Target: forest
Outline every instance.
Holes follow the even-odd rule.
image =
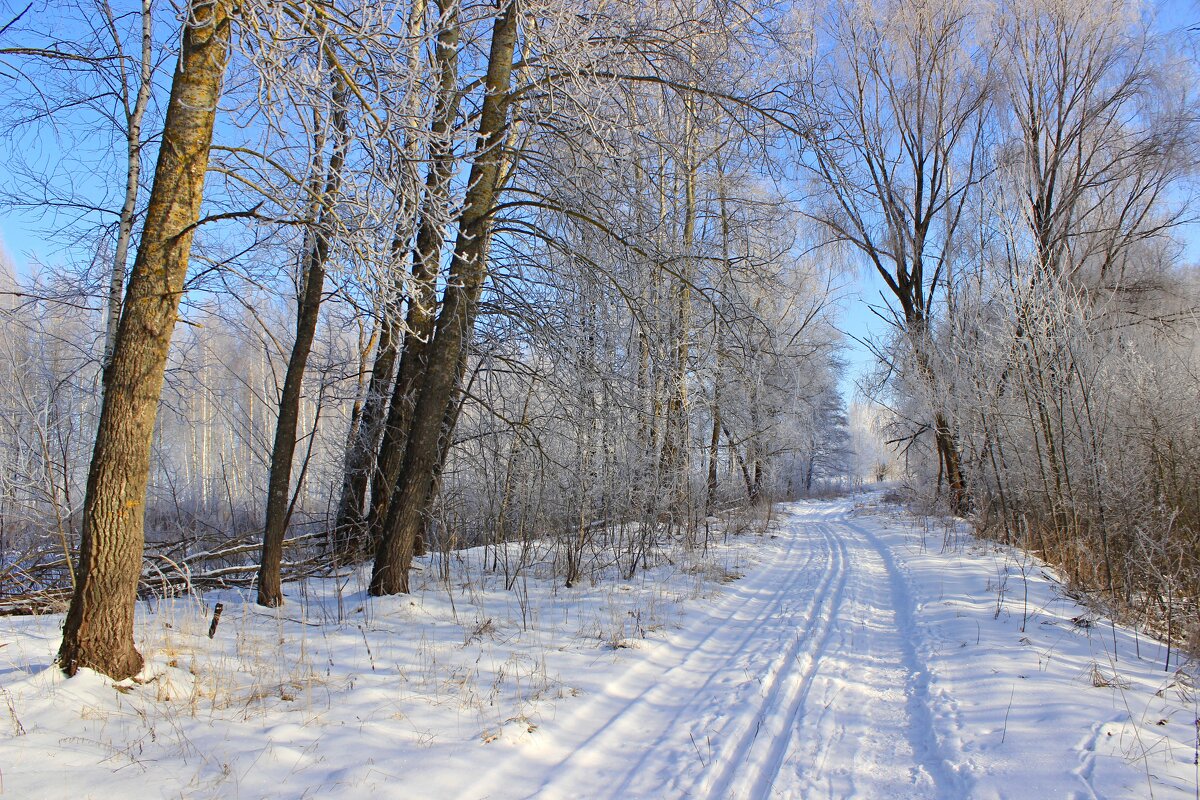
[[[248,587],[259,606],[281,607],[287,581],[364,569],[371,597],[409,593],[415,557],[483,546],[509,585],[544,552],[567,590],[601,567],[629,577],[658,565],[666,542],[707,548],[715,519],[734,510],[894,479],[927,513],[966,517],[981,535],[1037,554],[1101,608],[1195,650],[1200,636],[1200,294],[1194,195],[1200,128],[1194,12],[1123,0],[835,0],[829,1],[563,0],[241,0],[36,0],[0,5],[0,218],[35,254],[0,262],[0,611],[66,613],[57,666],[129,679],[144,667],[133,633],[138,599],[213,588]],[[873,336],[839,323],[846,287],[860,278],[880,287]],[[864,339],[878,361],[852,405],[842,392],[848,339]]]

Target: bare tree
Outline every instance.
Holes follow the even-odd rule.
[[[406,444],[404,464],[388,510],[387,520],[378,546],[371,583],[371,594],[382,595],[407,591],[409,567],[423,523],[422,518],[435,477],[445,416],[457,402],[456,390],[463,373],[465,347],[470,338],[487,269],[488,228],[502,179],[503,145],[507,137],[513,56],[517,39],[519,0],[510,0],[502,8],[494,24],[485,80],[486,93],[480,113],[477,143],[447,285],[437,319],[436,332],[424,355],[426,360]]]
[[[826,227],[837,240],[855,246],[883,280],[899,307],[895,315],[914,368],[930,397],[933,433],[943,476],[949,486],[952,508],[963,511],[968,496],[954,424],[939,396],[943,391],[934,352],[935,303],[953,265],[964,210],[980,177],[980,149],[986,116],[988,54],[970,42],[980,14],[970,4],[947,0],[930,3],[864,1],[839,5],[826,21],[829,50],[809,75],[811,118],[807,155],[801,162],[817,188],[806,213]]]
[[[4,203],[50,219],[46,234],[72,247],[82,238],[97,248],[93,260],[106,268],[102,293],[107,311],[100,366],[107,366],[115,340],[131,246],[140,212],[142,161],[149,144],[143,133],[165,49],[153,34],[154,10],[151,0],[142,0],[139,12],[117,12],[107,0],[64,2],[55,11],[80,18],[84,26],[83,34],[67,40],[47,14],[30,14],[30,6],[5,26],[7,36],[27,38],[36,46],[0,49],[10,57],[16,91],[5,113],[11,150],[7,167],[14,180],[4,190]],[[39,164],[27,157],[23,143],[32,130],[57,137],[79,167],[112,176],[122,184],[120,195],[110,196],[109,186],[82,185],[56,166]],[[94,145],[111,137],[121,142],[120,152]]]
[[[322,52],[332,87],[329,109],[330,122],[327,132],[320,109],[314,109],[314,140],[310,185],[309,217],[311,222],[306,231],[301,261],[295,335],[281,393],[269,479],[261,564],[257,581],[258,603],[271,608],[283,602],[280,569],[284,534],[290,515],[290,492],[293,461],[297,437],[298,415],[305,370],[316,332],[332,238],[338,225],[335,216],[350,138],[347,103],[349,99],[347,80],[329,47]],[[328,160],[325,164],[326,138],[330,139]]]
[[[997,56],[996,163],[979,216],[983,223],[977,273],[962,285],[966,312],[954,358],[975,367],[962,373],[964,418],[973,417],[981,483],[974,489],[988,526],[1062,564],[1080,583],[1095,585],[1120,604],[1165,590],[1170,597],[1191,581],[1181,559],[1166,567],[1167,540],[1191,538],[1186,501],[1135,465],[1146,461],[1127,434],[1144,414],[1154,420],[1154,442],[1188,439],[1187,431],[1164,424],[1172,415],[1151,402],[1129,419],[1118,414],[1131,388],[1115,379],[1160,382],[1165,363],[1179,363],[1180,353],[1168,340],[1188,341],[1194,334],[1194,295],[1176,273],[1174,233],[1187,212],[1182,189],[1196,140],[1194,115],[1186,110],[1196,88],[1194,71],[1171,55],[1170,36],[1154,33],[1129,3],[1094,3],[1086,6],[1038,1],[1005,7],[996,24],[1002,46]],[[1132,510],[1170,507],[1170,522]],[[1173,458],[1149,457],[1165,475]],[[1160,486],[1153,501],[1143,494],[1148,485]],[[985,362],[977,353],[986,346],[994,352]]]
[[[446,229],[452,217],[450,183],[458,163],[454,150],[454,124],[461,102],[458,55],[460,32],[456,2],[439,2],[439,32],[436,43],[435,56],[438,84],[431,129],[429,161],[421,207],[412,246],[412,293],[408,300],[402,356],[393,385],[371,482],[370,508],[366,522],[367,544],[376,548],[383,537],[393,491],[401,475],[420,382],[427,366],[426,352],[434,336],[438,307],[436,287]]]

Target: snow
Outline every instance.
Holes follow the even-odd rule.
[[[232,592],[169,599],[139,610],[139,645],[148,661],[140,681],[118,685],[87,671],[68,681],[52,665],[62,616],[0,619],[0,793],[17,798],[139,797],[736,798],[1197,797],[1198,700],[1186,671],[1164,670],[1165,645],[1088,613],[1067,596],[1045,566],[1020,552],[973,540],[958,527],[932,528],[871,496],[854,499],[782,505],[770,531],[715,538],[707,552],[674,550],[629,582],[596,568],[595,582],[565,590],[544,553],[506,591],[504,575],[486,572],[482,549],[423,559],[412,597],[367,598],[360,575],[288,586],[287,606],[269,611]],[[212,605],[226,605],[215,639],[206,637]]]

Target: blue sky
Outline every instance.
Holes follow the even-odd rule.
[[[841,303],[842,309],[839,320],[839,327],[846,335],[846,348],[843,354],[847,366],[840,387],[844,401],[854,400],[859,379],[875,366],[875,356],[855,339],[868,340],[882,335],[887,329],[886,323],[870,310],[869,305],[880,306],[884,303],[879,293],[880,288],[887,289],[873,271],[869,272],[859,268]]]

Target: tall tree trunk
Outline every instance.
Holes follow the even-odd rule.
[[[719,385],[715,385],[712,407],[712,426],[708,452],[705,513],[710,515],[715,508],[718,488],[718,461],[721,424],[721,419],[719,403]]]
[[[382,427],[388,408],[388,398],[392,387],[402,334],[396,309],[389,307],[384,309],[377,350],[363,401],[361,414],[346,453],[343,481],[334,528],[334,551],[339,559],[353,559],[358,556],[365,533],[364,510]]]
[[[367,526],[369,546],[375,548],[382,538],[392,493],[402,469],[418,383],[425,370],[425,353],[434,335],[437,305],[436,282],[449,214],[450,180],[454,170],[453,126],[459,105],[457,81],[459,32],[456,3],[452,0],[439,0],[438,6],[442,16],[436,51],[439,71],[439,96],[432,126],[431,162],[427,172],[425,196],[413,252],[413,273],[414,295],[410,298],[406,321],[407,332],[398,375],[396,379],[371,482],[371,495]]]
[[[133,642],[134,608],[143,552],[145,499],[155,421],[170,343],[186,275],[192,236],[199,217],[217,104],[230,45],[230,6],[228,0],[193,3],[182,37],[180,58],[174,75],[156,170],[142,235],[128,287],[111,360],[104,374],[105,390],[84,503],[78,581],[65,622],[57,663],[69,675],[88,667],[116,679],[131,677],[144,663]]]
[[[929,322],[924,306],[912,304],[911,299],[900,298],[905,311],[905,325],[919,376],[930,393],[934,409],[934,439],[941,469],[950,493],[950,508],[954,514],[965,514],[968,510],[969,501],[961,466],[961,456],[956,436],[952,427],[935,396],[937,391],[937,376],[929,356]]]
[[[957,441],[952,429],[941,412],[935,414],[935,437],[938,453],[944,469],[944,475],[950,494],[951,510],[957,514],[964,514],[970,509],[961,466],[961,455]]]
[[[674,312],[675,334],[671,393],[668,401],[663,453],[664,475],[671,488],[671,518],[679,523],[686,516],[689,499],[690,446],[687,381],[690,346],[692,262],[697,211],[696,196],[696,167],[694,153],[695,130],[692,118],[693,104],[685,97],[684,148],[681,165],[684,193],[684,215],[682,237],[684,256],[675,291],[675,308]]]
[[[363,464],[370,461],[372,453],[363,453],[364,445],[369,436],[364,430],[364,417],[374,413],[378,419],[383,412],[374,410],[373,405],[385,406],[377,402],[372,404],[372,390],[375,374],[374,364],[378,364],[381,355],[388,346],[394,351],[396,346],[388,342],[393,333],[394,319],[386,313],[373,316],[371,334],[365,342],[360,338],[360,343],[355,398],[351,407],[343,467],[343,481],[330,539],[332,551],[339,560],[348,548],[347,535],[361,526],[363,501],[365,503],[366,477],[361,482],[362,486],[356,510],[352,502],[355,492],[354,479],[365,470]],[[373,367],[368,371],[367,364],[374,356]],[[366,448],[373,451],[373,444]],[[390,389],[390,377],[386,389]]]
[[[713,393],[711,409],[712,427],[709,445],[706,502],[706,514],[711,514],[715,507],[718,487],[718,462],[721,427],[720,393],[722,381],[722,360],[724,345],[724,326],[721,316],[721,309],[719,303],[714,309],[714,351],[715,365],[713,381]],[[723,268],[720,273],[723,288],[724,277],[727,271],[732,269],[730,238],[731,240],[730,219],[728,211],[724,161],[718,151],[716,161],[718,180],[718,203],[720,216]]]
[[[262,606],[275,607],[283,603],[280,568],[284,535],[291,515],[290,488],[303,380],[317,325],[330,246],[330,228],[338,195],[349,137],[348,118],[345,107],[349,92],[340,70],[330,63],[330,72],[334,82],[332,120],[333,146],[323,181],[320,176],[319,155],[324,145],[321,133],[316,141],[314,220],[306,238],[300,291],[298,300],[296,332],[281,395],[269,475],[265,525],[260,567],[257,577],[257,602]]]
[[[439,441],[437,460],[434,467],[429,490],[421,516],[422,525],[415,538],[412,550],[414,556],[421,556],[425,554],[431,538],[428,534],[438,496],[441,491],[444,470],[449,452],[453,443],[453,432],[465,403],[465,397],[461,393],[448,407],[442,427],[442,435]],[[465,350],[460,361],[459,381],[463,381],[467,366],[467,354]]]
[[[370,589],[375,596],[406,592],[414,545],[421,531],[425,509],[440,456],[439,447],[447,411],[455,401],[462,373],[462,357],[470,337],[487,269],[486,256],[490,218],[502,178],[511,76],[518,26],[518,1],[509,0],[494,24],[478,132],[479,142],[470,175],[450,272],[433,339],[426,348],[426,364],[406,443],[404,461],[376,554]]]
[[[372,477],[375,473],[382,430],[388,411],[403,335],[397,300],[384,303],[380,341],[363,407],[361,423],[347,448],[343,482],[334,529],[334,551],[340,559],[355,559],[360,556],[367,533],[367,521],[364,510]],[[399,185],[397,218],[391,249],[394,260],[392,286],[398,299],[404,282],[398,277],[402,253],[407,253],[411,240],[413,211],[419,197],[409,195],[406,182]],[[417,74],[421,68],[422,33],[426,25],[428,0],[414,0],[410,8],[407,26],[409,45],[407,64],[411,74]],[[406,134],[400,153],[401,163],[396,171],[403,173],[408,165],[420,162],[420,135]],[[439,0],[439,9],[443,12],[439,30],[437,59],[442,61],[446,28],[456,26],[452,11],[445,13],[456,0]],[[415,118],[420,110],[420,92],[410,92],[409,114]],[[441,115],[435,114],[435,128]]]
[[[747,493],[747,497],[750,501],[754,499],[754,487],[753,480],[744,457],[738,449],[731,432],[728,428],[722,425],[727,441],[727,445],[731,453],[733,454],[742,474],[743,480]]]

